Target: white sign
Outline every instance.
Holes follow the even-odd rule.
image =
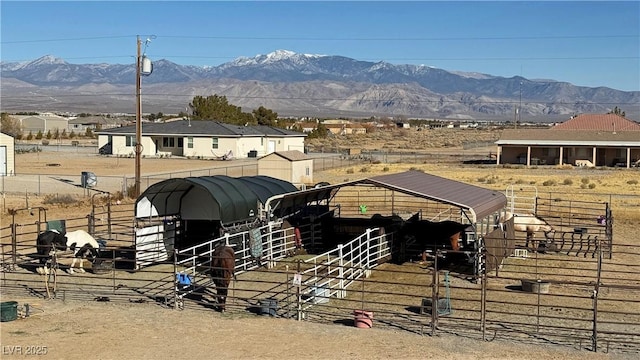
[[[302,275],[299,273],[295,273],[293,279],[293,285],[296,286],[301,286],[302,280]]]

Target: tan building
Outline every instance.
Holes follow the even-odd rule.
[[[293,151],[280,151],[272,153],[258,159],[258,174],[272,177],[290,182],[297,186],[304,184],[309,185],[313,183],[313,160],[302,152],[295,150]]]
[[[218,159],[257,157],[277,151],[304,150],[304,140],[306,134],[294,131],[267,126],[241,126],[206,120],[180,120],[164,123],[142,123],[141,143],[143,156],[155,156],[159,157],[178,156],[191,158]],[[99,149],[100,154],[108,155],[131,156],[135,155],[135,146],[136,132],[135,125],[97,131]]]
[[[60,133],[64,130],[68,129],[68,119],[54,114],[48,114],[32,115],[20,115],[12,116],[19,121],[23,134],[27,135],[30,133],[35,136],[39,131],[45,134],[50,130],[53,134],[57,129]]]
[[[0,133],[0,176],[10,176],[15,175],[15,140],[13,136],[4,133]]]
[[[584,114],[572,118],[548,129],[505,129],[497,143],[497,164],[550,165],[557,165],[568,164],[578,166],[599,166],[632,167],[640,165],[640,124],[615,114]]]

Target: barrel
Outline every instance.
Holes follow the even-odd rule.
[[[8,301],[6,302],[2,302],[0,305],[0,320],[1,322],[5,322],[12,321],[17,319],[17,309],[18,303],[15,301]]]
[[[371,311],[359,310],[354,310],[353,315],[354,313],[354,325],[358,328],[371,328],[373,324],[373,312]]]
[[[267,299],[261,299],[260,302],[260,315],[263,315],[276,316],[277,312],[277,299],[269,298],[265,298]]]

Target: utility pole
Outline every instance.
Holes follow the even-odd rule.
[[[142,153],[141,136],[142,129],[141,120],[141,112],[142,114],[141,105],[141,41],[138,35],[137,40],[136,72],[136,126],[135,149],[135,183],[134,194],[136,198],[139,197],[141,188],[141,151]]]

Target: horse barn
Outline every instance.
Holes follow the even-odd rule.
[[[640,296],[637,248],[613,243],[613,216],[608,202],[584,202],[543,195],[522,185],[500,192],[417,171],[407,171],[300,190],[289,182],[267,176],[207,176],[170,179],[149,186],[133,205],[113,204],[108,194],[103,202],[92,196],[93,209],[88,218],[66,220],[66,231],[83,228],[107,245],[99,250],[104,266],[93,263],[86,274],[54,272],[54,278],[34,272],[34,238],[57,221],[46,218],[46,209],[27,209],[39,220],[26,224],[13,223],[1,233],[12,235],[2,245],[2,297],[26,291],[41,297],[53,286],[53,297],[132,302],[151,300],[169,309],[219,309],[225,296],[227,311],[253,312],[259,315],[361,327],[379,327],[433,335],[443,331],[482,339],[503,338],[515,341],[563,344],[592,351],[639,351],[640,343]],[[528,248],[512,219],[502,225],[499,220],[506,210],[533,213],[553,229],[553,234],[532,234],[543,246]],[[222,244],[233,248],[233,275],[227,287],[216,286],[212,275],[216,251]],[[55,262],[66,270],[67,258]]]

